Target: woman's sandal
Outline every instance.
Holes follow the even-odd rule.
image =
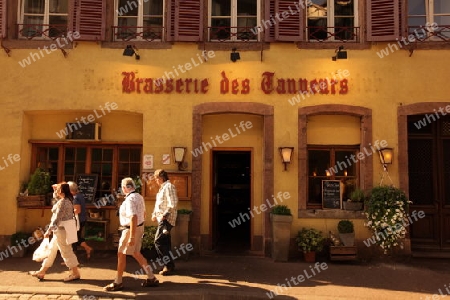
[[[87,260],[90,260],[91,256],[92,252],[93,254],[94,249],[92,248],[88,249],[90,250],[86,250],[86,256]]]
[[[78,275],[70,274],[68,277],[64,278],[64,282],[68,282],[72,281],[79,280],[81,279],[80,275]]]
[[[104,287],[104,290],[107,291],[118,291],[123,289],[123,285],[122,283],[118,284],[114,282]]]
[[[29,271],[28,273],[34,277],[38,278],[40,281],[44,280],[44,278],[45,274],[40,273],[40,271]]]

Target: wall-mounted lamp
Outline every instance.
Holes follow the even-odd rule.
[[[347,59],[347,51],[343,50],[344,48],[344,46],[340,46],[336,49],[335,54],[336,55],[332,57],[332,61],[336,61],[338,59]]]
[[[187,166],[184,160],[186,154],[187,148],[185,147],[173,147],[172,150],[173,150],[174,160],[178,165],[178,169],[180,170],[184,170]]]
[[[134,45],[127,45],[125,49],[124,48],[123,56],[131,56],[135,55],[135,59],[138,60],[140,59],[140,56],[137,49]]]
[[[288,165],[291,161],[292,155],[294,148],[295,147],[279,147],[279,151],[284,165],[284,169],[286,172],[287,168],[287,163]]]
[[[383,166],[384,171],[387,171],[387,164],[392,164],[393,154],[393,149],[391,148],[384,148],[378,150],[380,161]]]
[[[238,50],[236,48],[232,48],[232,53],[230,55],[230,60],[233,62],[237,62],[235,61],[240,60],[240,56],[239,52],[235,52]]]

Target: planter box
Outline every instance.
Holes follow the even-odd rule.
[[[341,261],[356,260],[357,258],[357,249],[356,247],[336,246],[330,246],[330,260],[335,261]]]
[[[359,202],[343,201],[343,208],[344,210],[353,211],[359,211],[363,209],[363,202]]]
[[[344,246],[350,247],[354,246],[355,235],[354,231],[353,233],[339,233],[339,235],[340,239]]]
[[[177,216],[176,225],[171,231],[172,252],[175,256],[179,254],[175,250],[179,249],[181,244],[187,245],[189,241],[189,225],[191,214],[178,214]],[[177,251],[181,254],[178,258],[182,258],[187,261],[190,253],[185,250],[186,253],[180,250]]]
[[[17,203],[19,208],[33,207],[40,206],[44,206],[45,204],[45,195],[35,195],[31,196],[21,196],[17,197]]]
[[[272,258],[276,261],[288,261],[289,256],[290,240],[291,230],[292,216],[284,215],[278,215],[270,214],[270,216],[272,227]]]

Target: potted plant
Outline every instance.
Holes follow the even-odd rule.
[[[315,262],[316,251],[322,251],[325,239],[322,235],[322,232],[317,230],[313,228],[301,228],[303,229],[297,233],[296,241],[300,251],[303,252],[304,258],[306,262]]]
[[[353,222],[349,220],[340,220],[338,224],[338,230],[340,239],[344,245],[344,246],[351,247],[349,246],[354,246],[354,241],[355,237],[354,228]]]
[[[11,235],[10,243],[11,247],[10,251],[13,258],[14,257],[24,257],[26,253],[26,249],[27,249],[22,242],[22,241],[26,240],[26,245],[30,245],[28,243],[28,238],[31,236],[21,231],[19,231]],[[12,246],[16,250],[11,250],[13,249]]]
[[[363,190],[357,187],[351,192],[350,197],[348,200],[343,202],[343,206],[344,210],[355,211],[362,210],[365,198],[365,194]]]
[[[147,259],[152,260],[156,259],[157,257],[156,249],[154,243],[156,233],[157,229],[157,226],[145,226],[144,231],[142,242],[141,252]]]
[[[35,171],[31,176],[26,189],[23,193],[20,193],[20,196],[17,198],[19,207],[40,206],[44,206],[46,198],[46,194],[53,192],[52,191],[51,186],[50,173],[38,167]]]
[[[272,258],[276,261],[288,261],[289,255],[290,238],[291,230],[291,226],[293,218],[290,209],[285,205],[275,205],[272,209],[270,215],[271,222],[272,226]]]
[[[406,232],[405,224],[407,224],[407,212],[409,204],[413,202],[408,200],[404,192],[400,189],[393,186],[377,186],[372,189],[369,196],[366,200],[365,206],[366,206],[365,214],[367,219],[365,226],[372,230],[376,243],[383,249],[385,254],[390,250],[398,246],[403,249],[403,244],[402,240],[405,238]]]
[[[187,209],[177,209],[177,215],[176,226],[172,230],[171,237],[172,235],[172,251],[175,253],[174,247],[180,248],[181,244],[187,245],[189,241],[189,225],[192,211]],[[181,258],[187,260],[190,252],[186,252],[181,254]]]

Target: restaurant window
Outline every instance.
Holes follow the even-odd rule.
[[[164,1],[162,0],[134,1],[124,0],[115,0],[116,13],[114,31],[114,40],[117,41],[129,40],[142,41],[151,41],[156,40],[160,41],[163,39],[164,9]]]
[[[414,34],[417,39],[428,39],[434,41],[447,41],[450,37],[450,2],[447,0],[408,0],[408,24],[409,34]]]
[[[55,39],[66,35],[68,30],[68,8],[69,0],[20,0],[19,2],[19,23],[19,38],[36,39]]]
[[[210,0],[209,11],[209,40],[214,41],[254,41],[258,40],[257,24],[259,24],[258,20],[259,13],[260,1],[256,0]]]
[[[308,146],[308,201],[307,206],[313,208],[322,208],[322,180],[340,180],[343,184],[344,189],[343,196],[343,200],[349,198],[351,193],[358,185],[357,179],[358,177],[358,162],[356,155],[359,150],[359,146]]]
[[[98,176],[96,193],[95,198],[97,199],[106,195],[110,195],[113,191],[117,191],[123,178],[128,177],[135,178],[140,175],[142,146],[138,145],[82,145],[76,146],[63,144],[57,145],[51,145],[33,144],[32,174],[35,168],[39,166],[50,172],[52,184],[63,181],[75,181],[78,174],[97,174]]]
[[[354,40],[358,38],[357,25],[357,1],[351,0],[311,0],[310,4],[307,9],[307,16],[308,38],[311,41],[345,41]]]

